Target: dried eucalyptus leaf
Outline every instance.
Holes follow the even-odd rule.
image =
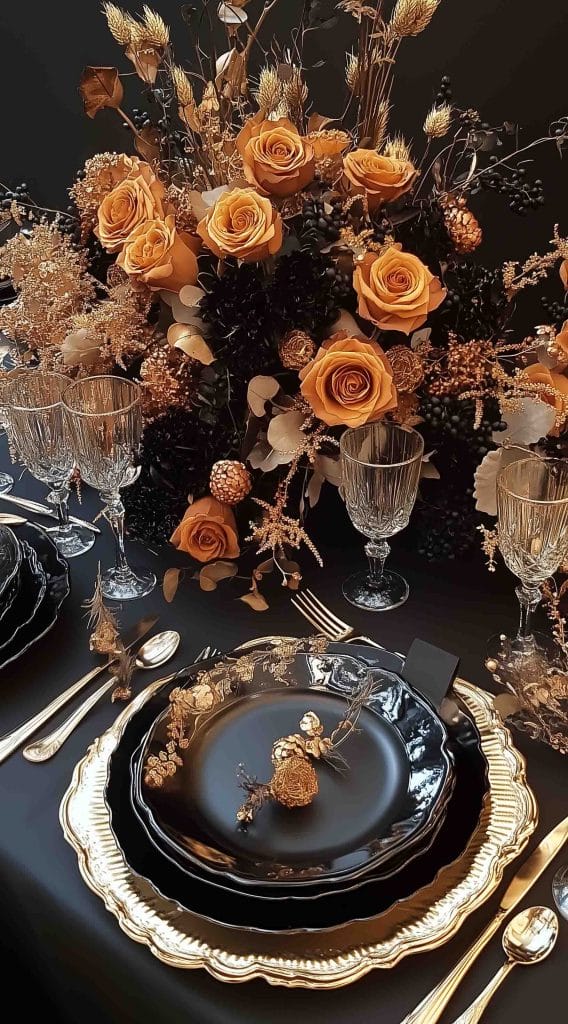
[[[93,119],[98,111],[106,107],[116,109],[120,108],[124,93],[117,68],[111,67],[101,67],[87,66],[82,73],[79,86],[79,91],[83,101],[85,113]]]
[[[173,567],[166,570],[164,576],[162,585],[163,595],[166,602],[171,603],[175,597],[179,584],[182,569]]]
[[[278,414],[270,422],[267,433],[267,439],[270,446],[279,453],[289,455],[291,459],[296,451],[305,440],[305,436],[301,428],[305,421],[305,413],[296,410]]]
[[[251,379],[248,386],[247,395],[247,401],[252,413],[258,418],[262,418],[265,414],[265,406],[266,402],[275,397],[280,389],[280,385],[274,377],[261,375],[257,375]]]
[[[212,591],[216,589],[217,585],[220,581],[234,577],[237,572],[237,566],[234,562],[219,560],[203,567],[199,573],[199,581],[201,589],[205,591]]]
[[[248,605],[253,609],[258,612],[266,611],[269,606],[267,601],[260,592],[258,590],[244,594],[238,599]]]

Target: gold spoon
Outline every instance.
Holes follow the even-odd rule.
[[[28,761],[41,762],[49,759],[58,751],[66,740],[99,699],[116,685],[118,681],[117,676],[113,676],[84,700],[80,706],[59,726],[48,735],[24,748],[23,755]],[[139,649],[136,656],[136,668],[148,670],[156,668],[164,664],[173,657],[179,647],[180,635],[177,631],[169,630],[157,634],[146,641]]]
[[[550,954],[557,940],[559,923],[557,915],[550,908],[538,906],[520,912],[509,923],[503,934],[502,944],[507,960],[486,987],[463,1014],[455,1020],[453,1024],[477,1024],[493,996],[505,979],[517,964],[528,965],[540,962]]]

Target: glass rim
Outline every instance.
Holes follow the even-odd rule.
[[[95,418],[99,419],[102,417],[115,416],[126,413],[140,403],[141,397],[141,392],[138,384],[126,378],[119,377],[111,374],[100,374],[74,381],[69,386],[62,397],[62,402],[66,409],[71,415],[86,418]],[[132,401],[125,405],[118,408],[106,411],[89,412],[73,408],[66,400],[66,396],[77,386],[95,380],[118,380],[132,388],[136,389],[136,394]]]
[[[377,468],[397,468],[411,464],[419,459],[422,460],[425,445],[423,436],[417,431],[412,428],[404,428],[397,424],[388,423],[383,425],[395,430],[414,435],[420,439],[421,448],[417,454],[406,459],[395,462],[377,462],[360,459],[350,454],[344,450],[344,439],[347,434],[364,430],[370,424],[363,424],[359,427],[349,428],[345,430],[340,439],[340,457],[345,458],[359,465]]]
[[[63,395],[64,391],[62,391],[60,398],[56,401],[41,405],[37,404],[30,406],[20,405],[14,402],[2,403],[2,407],[8,411],[13,410],[25,412],[39,412],[46,411],[57,408],[57,406],[64,404],[63,399]],[[25,375],[31,380],[38,379],[34,377],[34,370],[30,368],[23,373],[10,378],[6,378],[7,389],[14,384]],[[40,375],[59,379],[66,382],[67,387],[70,381],[65,375],[54,371],[37,371]],[[2,398],[4,398],[4,392],[2,392]]]
[[[547,506],[564,504],[568,502],[568,494],[563,498],[540,499],[534,498],[519,494],[508,486],[503,483],[502,479],[507,471],[513,466],[520,466],[521,464],[534,463],[538,462],[543,464],[560,463],[568,466],[568,460],[555,458],[543,458],[534,454],[534,456],[520,459],[500,469],[497,478],[497,488],[519,501],[521,501],[535,505]]]

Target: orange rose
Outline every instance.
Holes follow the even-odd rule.
[[[563,374],[551,371],[539,363],[535,363],[525,368],[522,374],[536,384],[542,384],[554,388],[559,394],[549,394],[545,392],[537,391],[536,396],[554,408],[558,419],[548,433],[552,436],[558,436],[564,427],[568,408],[568,380]],[[566,396],[564,402],[561,396]]]
[[[353,278],[353,284],[359,299],[358,311],[361,316],[371,321],[384,330],[397,330],[409,335],[425,323],[428,313],[437,308],[445,298],[446,292],[439,281],[415,255],[403,252],[396,246],[391,246],[378,256],[370,252],[356,267]]]
[[[257,115],[246,122],[236,139],[236,146],[242,158],[245,177],[263,195],[273,195],[281,198],[290,196],[300,191],[313,180],[315,171],[314,152],[311,143],[300,135],[294,125],[286,118],[275,120],[259,120]]]
[[[148,163],[135,161],[128,175],[113,188],[102,201],[98,210],[98,225],[95,232],[104,248],[109,252],[116,252],[121,249],[134,229],[145,221],[164,218],[163,202],[165,195],[165,189]]]
[[[345,155],[343,162],[343,184],[348,192],[365,193],[371,212],[384,203],[392,202],[411,188],[418,173],[410,162],[387,157],[369,149],[357,149]]]
[[[197,227],[197,232],[211,251],[219,258],[232,256],[244,261],[260,261],[277,252],[282,246],[282,219],[269,200],[260,196],[253,189],[244,189],[236,188],[222,194]]]
[[[184,551],[200,562],[206,562],[221,558],[237,558],[240,553],[235,517],[230,507],[210,496],[198,500],[189,506],[181,522],[172,535],[171,542],[178,550]]]
[[[316,160],[328,158],[336,156],[344,151],[349,144],[350,140],[348,133],[338,129],[329,129],[311,132],[307,138],[314,151],[314,155]]]
[[[379,345],[374,342],[350,336],[345,330],[334,335],[323,344],[312,361],[300,372],[301,392],[312,408],[316,416],[329,426],[345,425],[349,427],[357,427],[367,422],[378,419],[397,406],[397,395],[389,362]]]
[[[558,348],[561,358],[562,364],[568,357],[568,318],[564,323],[560,332],[556,336],[554,340],[554,345]]]
[[[143,222],[132,232],[118,257],[117,262],[126,273],[146,284],[150,289],[163,289],[178,291],[186,284],[196,284],[198,273],[197,255],[200,243],[194,236],[176,230],[174,215],[167,215],[164,220],[153,219]]]

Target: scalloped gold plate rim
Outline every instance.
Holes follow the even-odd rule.
[[[147,947],[162,962],[184,969],[203,968],[220,981],[234,983],[261,978],[270,984],[315,989],[333,989],[354,982],[373,969],[394,967],[406,955],[429,951],[447,942],[456,934],[466,918],[488,900],[501,881],[506,867],[520,854],[535,829],[538,818],[537,804],[526,780],[525,762],[495,709],[491,695],[460,679],[454,685],[454,691],[474,718],[480,731],[482,748],[488,763],[489,793],[477,827],[462,857],[442,869],[432,883],[372,920],[347,924],[321,933],[264,935],[226,928],[203,920],[157,894],[150,884],[136,876],[127,865],[113,835],[104,796],[109,759],[129,720],[166,680],[161,679],[147,687],[121,713],[111,727],[93,743],[76,768],[59,810],[64,836],[77,853],[80,871],[86,883],[103,901],[128,936]]]

